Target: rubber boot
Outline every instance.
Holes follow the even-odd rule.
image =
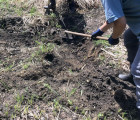
[[[127,81],[134,85],[136,85],[134,83],[132,74],[128,73],[130,74],[119,74],[119,76],[118,77],[122,80]]]

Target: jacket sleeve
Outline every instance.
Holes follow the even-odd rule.
[[[108,23],[111,23],[115,21],[121,17],[125,16],[124,15],[123,11],[122,4],[121,0],[101,0],[103,7],[104,7],[106,19]]]

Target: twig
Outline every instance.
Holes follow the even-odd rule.
[[[102,50],[108,54],[114,57],[116,57],[114,54],[107,51],[105,49],[101,48],[101,50]]]

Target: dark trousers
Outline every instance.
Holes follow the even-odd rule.
[[[136,35],[134,34],[133,33],[130,29],[127,29],[124,34],[124,44],[127,50],[128,56],[127,60],[131,63],[129,64],[132,64],[135,58],[136,54],[138,50],[139,44],[139,40],[138,40]]]
[[[137,35],[134,35],[130,29],[129,29],[125,31],[124,36],[124,44],[127,50],[128,54],[128,59],[126,59],[130,62],[131,66],[131,74],[133,75],[133,79],[136,86],[136,91],[137,101],[137,105],[136,105],[139,110],[140,108],[140,46],[139,41],[136,36]]]

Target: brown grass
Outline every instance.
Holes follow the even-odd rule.
[[[96,5],[96,7],[100,5],[100,1],[98,0],[75,0],[75,1],[80,7],[84,9],[91,8],[95,7]]]
[[[42,8],[48,4],[48,0],[12,0],[11,2],[15,4],[19,5],[19,3],[25,4],[29,6],[33,6],[39,9],[41,11],[39,12],[44,12],[44,8]],[[77,3],[79,6],[79,7],[84,9],[93,8],[95,6],[99,6],[100,2],[100,0],[74,0],[76,4]],[[66,0],[56,0],[56,7],[59,7],[65,3],[68,3],[70,1]]]

